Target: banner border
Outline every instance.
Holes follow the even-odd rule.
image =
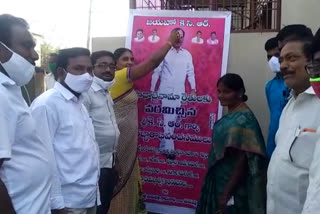
[[[131,9],[129,13],[128,26],[127,30],[127,34],[125,46],[126,48],[131,49],[132,36],[133,24],[135,16],[160,17],[166,17],[189,18],[224,18],[225,20],[224,42],[222,59],[221,76],[225,75],[227,73],[229,50],[230,45],[231,29],[231,17],[232,13],[229,11],[193,11],[171,10],[143,10]],[[195,212],[195,210],[190,208],[167,205],[152,203],[146,203],[147,209],[149,211],[155,211],[159,212],[161,210],[166,210],[170,212],[160,212],[163,214],[176,213],[177,209],[181,210],[182,209],[191,214]],[[219,101],[218,110],[218,120],[222,117],[223,112],[223,108]]]

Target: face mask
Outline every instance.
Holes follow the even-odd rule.
[[[320,77],[318,78],[310,78],[310,82],[313,89],[318,97],[320,98]]]
[[[93,81],[93,77],[88,73],[87,72],[81,75],[74,75],[70,73],[67,73],[66,77],[64,82],[74,91],[81,94],[81,93],[86,92],[89,90],[91,86]]]
[[[273,56],[268,62],[270,68],[272,72],[276,73],[280,72],[280,65],[278,57]]]
[[[50,72],[53,73],[55,72],[56,68],[56,63],[49,63],[49,66],[48,64]]]
[[[10,49],[2,43],[0,43],[4,46],[9,50],[12,54],[11,58],[6,62],[5,63],[1,63],[3,67],[8,74],[11,79],[17,84],[15,85],[21,86],[26,85],[31,79],[32,78],[35,71],[35,66],[33,65],[21,56],[17,54]]]
[[[96,83],[105,90],[107,90],[115,83],[115,79],[114,79],[111,81],[105,81],[95,76],[94,75],[93,81]]]

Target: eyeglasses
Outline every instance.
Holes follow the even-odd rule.
[[[102,63],[94,65],[96,67],[100,69],[108,70],[107,69],[109,68],[111,70],[115,70],[116,69],[116,65],[115,64]]]
[[[305,67],[308,74],[312,77],[320,77],[320,63],[311,63],[307,65],[305,66],[307,67]]]

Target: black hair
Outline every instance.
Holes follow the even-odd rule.
[[[278,41],[276,37],[274,37],[269,39],[268,39],[265,44],[265,51],[269,51],[273,49],[278,48]]]
[[[110,57],[114,60],[112,61],[116,61],[113,53],[108,51],[95,51],[97,52],[93,52],[91,56],[91,61],[93,65],[95,65],[97,60],[100,58],[105,56]]]
[[[41,73],[45,74],[45,70],[43,68],[36,66],[35,67],[35,72],[37,73]]]
[[[20,26],[27,29],[27,30],[29,29],[29,25],[28,24],[24,19],[20,18],[7,14],[3,14],[1,15],[0,16],[0,41],[6,45],[6,46],[11,47],[12,29],[13,26]]]
[[[49,56],[52,57],[57,57],[59,55],[56,53],[50,53]]]
[[[175,28],[170,32],[177,31],[181,30],[183,33],[183,38],[185,35],[185,31],[181,28],[177,27],[179,28]]]
[[[114,57],[116,61],[119,60],[119,59],[124,53],[128,51],[128,52],[132,53],[133,52],[129,49],[125,48],[119,48],[115,50],[113,54],[114,54]]]
[[[312,43],[312,45],[311,52],[313,58],[315,54],[320,51],[320,28],[319,28],[314,37],[314,39]]]
[[[232,91],[239,92],[242,90],[243,93],[242,98],[245,103],[248,99],[247,95],[245,95],[246,90],[244,84],[243,79],[237,74],[232,73],[228,73],[220,78],[217,83],[217,88],[219,84],[222,83],[228,88],[232,90]]]
[[[140,31],[143,33],[143,29],[138,29],[136,32],[136,33]]]
[[[306,60],[311,60],[313,55],[312,54],[312,44],[313,38],[301,38],[293,37],[286,40],[286,44],[290,43],[291,42],[299,42],[303,43],[303,52],[305,56],[308,59]]]
[[[197,31],[197,35],[199,33],[203,34],[202,33],[201,31]]]
[[[313,34],[311,29],[306,26],[302,24],[295,24],[293,25],[288,25],[281,29],[276,37],[278,41],[283,42],[281,41],[285,41],[289,39],[311,39],[313,38]]]
[[[214,30],[213,33],[212,31],[210,35],[215,34],[216,36],[216,32]]]
[[[74,48],[63,49],[59,50],[59,51],[56,62],[56,68],[62,68],[66,69],[68,65],[69,61],[69,59],[74,58],[81,56],[89,56],[90,58],[90,51],[88,50],[89,49],[76,47]],[[58,74],[58,72],[55,72],[53,73],[56,80],[57,80]]]

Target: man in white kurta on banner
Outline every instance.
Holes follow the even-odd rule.
[[[172,138],[175,128],[168,125],[171,122],[176,122],[178,117],[176,113],[176,108],[179,108],[181,106],[181,98],[182,94],[186,93],[185,84],[186,78],[191,86],[191,94],[196,95],[196,87],[194,69],[192,58],[192,56],[187,50],[182,48],[182,44],[184,39],[185,33],[181,28],[175,28],[179,33],[181,37],[180,42],[176,43],[167,54],[165,58],[162,62],[154,71],[153,76],[152,74],[151,89],[149,89],[153,92],[157,91],[160,94],[168,94],[179,95],[180,99],[172,100],[162,99],[162,108],[164,107],[175,108],[174,114],[163,114],[164,130],[164,136],[170,136],[170,138],[165,138],[160,141],[160,151],[169,155],[175,150],[174,140]],[[156,90],[156,86],[159,79],[160,79],[160,82],[158,90]]]

